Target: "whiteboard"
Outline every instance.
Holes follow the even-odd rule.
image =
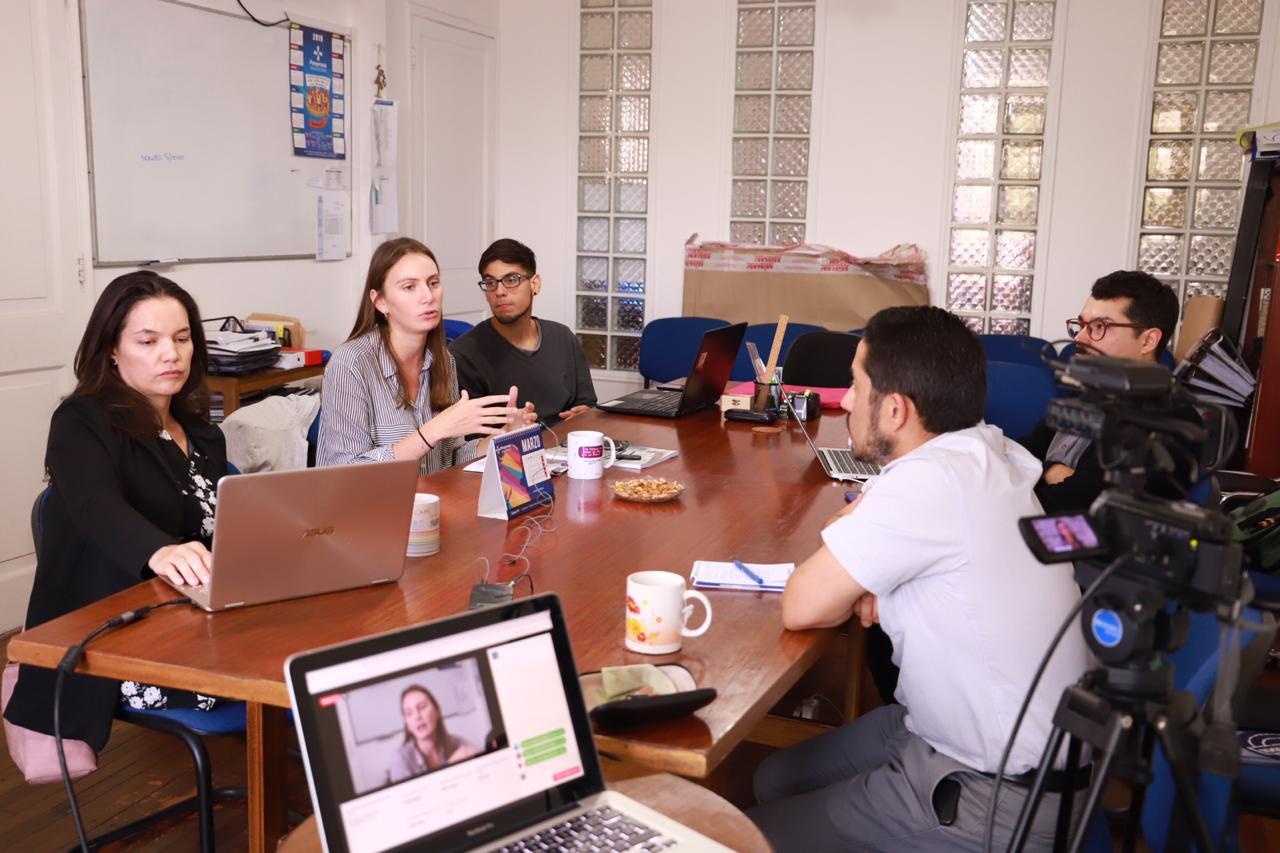
[[[349,161],[293,156],[290,111],[288,24],[264,28],[248,18],[165,0],[82,0],[82,24],[95,258],[96,265],[132,265],[162,259],[193,261],[316,256],[318,192],[327,187],[345,190],[348,225],[351,210]]]

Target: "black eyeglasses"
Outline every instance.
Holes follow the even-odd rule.
[[[1149,328],[1140,324],[1115,322],[1104,318],[1097,318],[1087,323],[1080,318],[1074,318],[1066,321],[1066,327],[1069,335],[1073,338],[1077,337],[1083,329],[1088,329],[1089,338],[1094,341],[1099,341],[1103,339],[1109,329],[1114,327],[1140,329]]]
[[[478,282],[478,286],[484,291],[489,292],[495,291],[500,283],[506,290],[513,290],[526,280],[530,279],[534,276],[512,272],[501,277],[500,279],[487,276]]]

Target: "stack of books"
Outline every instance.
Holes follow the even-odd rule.
[[[1212,329],[1206,333],[1174,370],[1174,375],[1200,402],[1237,407],[1243,406],[1252,394],[1256,385],[1256,378],[1241,358],[1238,351],[1219,329]]]
[[[206,333],[210,374],[240,375],[275,366],[281,346],[266,331],[246,332],[218,331]]]

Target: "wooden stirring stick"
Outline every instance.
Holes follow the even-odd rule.
[[[781,314],[779,318],[768,361],[766,367],[765,382],[770,383],[774,381],[776,367],[780,354],[784,336],[789,319],[787,315]]]

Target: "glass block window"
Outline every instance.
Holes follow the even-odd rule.
[[[970,0],[966,9],[949,241],[947,305],[978,333],[1029,334],[1038,238],[1041,172],[1049,94],[1049,66],[1055,27],[1056,3],[1037,0],[1004,0],[997,2]]]
[[[575,329],[593,369],[638,371],[639,335],[645,323],[647,280],[647,212],[653,17],[650,0],[582,0],[580,15],[580,63],[576,246]]]
[[[1183,299],[1193,294],[1225,295],[1242,197],[1243,157],[1233,135],[1249,122],[1264,0],[1164,0],[1151,100],[1146,165],[1139,210],[1137,266],[1167,282]]]
[[[735,242],[785,245],[804,242],[807,207],[816,9],[816,0],[739,0],[737,5],[734,121],[731,157],[732,167],[730,239]]]

